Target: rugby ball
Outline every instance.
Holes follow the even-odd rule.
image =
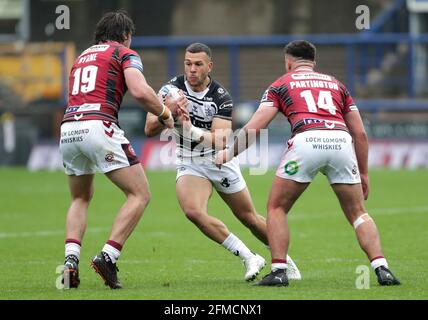
[[[180,92],[182,91],[178,88],[172,85],[168,84],[168,85],[163,86],[161,90],[160,89],[163,101],[165,102],[166,96],[169,94],[171,94],[171,98],[174,100],[178,99],[180,96]]]

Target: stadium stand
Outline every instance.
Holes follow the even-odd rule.
[[[196,36],[186,36],[193,31],[182,26],[187,16],[182,9],[190,1],[182,0],[169,7],[161,14],[171,20],[169,24],[161,28],[157,34],[170,34],[156,37],[154,28],[147,28],[148,21],[155,23],[149,16],[137,30],[137,35],[143,35],[146,28],[152,35],[134,36],[132,45],[142,56],[146,75],[154,88],[158,88],[181,70],[183,65],[182,50],[191,42],[204,42],[213,48],[215,66],[213,76],[227,87],[235,100],[237,114],[241,123],[251,114],[267,85],[283,73],[282,47],[291,40],[304,38],[316,44],[319,52],[317,60],[318,70],[330,73],[346,84],[356,99],[372,138],[386,138],[389,131],[394,139],[407,139],[428,140],[427,109],[428,88],[423,86],[427,65],[425,56],[428,48],[428,33],[422,26],[416,33],[411,30],[410,11],[406,0],[366,1],[371,15],[370,29],[360,31],[355,28],[356,10],[344,10],[343,0],[332,0],[327,7],[322,2],[309,0],[267,1],[262,7],[258,1],[248,1],[248,6],[253,9],[236,15],[247,14],[249,19],[239,23],[227,21],[216,29],[216,36],[208,29],[209,22],[201,26],[202,15],[196,14],[210,9],[219,14],[225,14],[233,9],[228,1],[194,3],[195,23],[201,25]],[[80,17],[77,21],[81,27],[47,37],[39,33],[31,34],[32,39],[40,41],[44,38],[48,42],[23,44],[19,41],[0,44],[0,113],[13,110],[18,123],[23,118],[35,127],[36,141],[49,140],[55,143],[58,133],[60,115],[66,103],[66,83],[69,66],[76,54],[90,42],[90,34],[82,34],[82,29],[92,29],[91,22]],[[144,114],[129,99],[125,98],[126,111],[121,117],[121,124],[140,144],[143,134]],[[74,4],[79,12],[96,10],[96,4],[104,11],[113,6],[113,2],[74,3],[70,1],[65,1],[71,8]],[[257,32],[252,32],[248,21],[257,16],[258,10],[260,19],[265,19],[265,26]],[[272,130],[273,141],[289,129],[273,125]],[[42,7],[36,7],[32,10],[39,15],[51,8],[52,3],[43,3]],[[324,19],[330,15],[332,6],[344,14],[336,19]],[[138,14],[141,5],[130,1],[128,11]],[[46,17],[42,16],[34,24],[39,27],[46,23]],[[360,1],[350,0],[346,6],[357,7]],[[218,16],[206,17],[214,22],[218,21]],[[73,43],[59,42],[72,39]],[[252,35],[243,35],[247,31]]]

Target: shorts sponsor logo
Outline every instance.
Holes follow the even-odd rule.
[[[344,138],[336,137],[332,138],[328,138],[324,137],[325,138],[313,137],[307,137],[305,142],[321,142],[325,144],[312,144],[312,148],[316,150],[334,150],[338,151],[342,150],[342,144],[346,144],[348,139]]]
[[[236,179],[229,180],[230,184],[236,184],[240,182],[240,178],[238,177],[234,178]]]
[[[63,144],[70,143],[83,142],[84,140],[84,136],[89,133],[89,129],[75,129],[77,130],[62,131],[61,134],[61,138],[60,143]]]
[[[105,160],[108,162],[113,162],[114,160],[114,154],[112,153],[108,153],[107,155],[106,153]]]
[[[285,173],[290,174],[288,175],[293,175],[297,173],[299,171],[299,167],[297,162],[295,161],[290,161],[285,164],[284,169]]]
[[[79,142],[83,142],[83,136],[75,136],[77,137],[64,138],[60,140],[61,145],[62,144],[73,143]]]
[[[228,178],[224,178],[222,179],[220,184],[224,187],[226,188],[230,187],[230,183]]]
[[[89,129],[75,129],[77,130],[73,130],[65,131],[61,132],[61,136],[62,138],[68,136],[68,137],[73,136],[84,135],[89,133]]]
[[[357,175],[358,172],[357,167],[355,164],[352,169],[352,173],[353,175]]]
[[[342,146],[339,144],[313,144],[312,147],[315,150],[334,150],[338,151],[342,150]]]

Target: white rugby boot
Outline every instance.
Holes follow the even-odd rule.
[[[287,265],[286,274],[289,280],[300,280],[302,279],[301,274],[297,266],[289,255],[287,255],[286,259],[287,261]]]
[[[253,281],[264,267],[266,263],[264,258],[257,254],[254,254],[253,256],[247,259],[243,260],[244,265],[246,269],[245,278],[246,281]]]

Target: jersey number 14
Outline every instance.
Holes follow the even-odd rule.
[[[73,75],[74,77],[74,81],[72,91],[72,95],[77,95],[79,92],[86,93],[93,91],[95,89],[96,79],[98,68],[97,66],[90,65],[83,68],[76,69]]]
[[[300,96],[304,98],[308,107],[308,110],[311,112],[317,113],[318,111],[317,107],[321,109],[325,109],[329,111],[331,115],[332,114],[336,114],[336,106],[334,105],[332,96],[330,91],[323,90],[319,91],[318,99],[317,103],[316,103],[313,95],[311,90],[305,90],[300,93]]]

